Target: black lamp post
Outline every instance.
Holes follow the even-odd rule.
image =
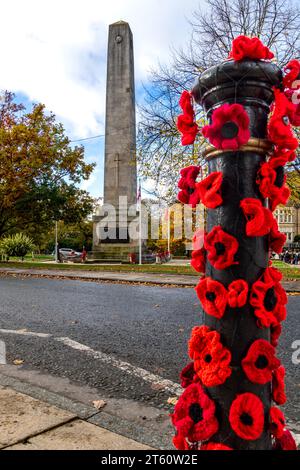
[[[224,203],[215,209],[207,210],[207,232],[219,224],[222,229],[235,237],[240,245],[237,255],[239,263],[222,270],[216,270],[208,261],[206,267],[206,275],[220,282],[226,287],[234,280],[243,279],[247,282],[250,288],[268,266],[268,237],[247,237],[245,231],[246,220],[240,207],[240,201],[245,198],[256,198],[267,204],[262,198],[256,183],[257,170],[266,157],[271,145],[266,139],[268,113],[270,105],[273,100],[272,86],[280,87],[282,76],[281,70],[272,62],[245,60],[238,62],[228,60],[205,71],[200,77],[192,92],[196,102],[202,105],[210,120],[213,110],[225,103],[241,103],[249,114],[251,138],[248,143],[237,151],[229,151],[219,150],[212,146],[207,147],[205,154],[208,161],[209,173],[219,171],[223,173],[222,195]],[[223,342],[232,352],[232,374],[223,385],[209,388],[209,395],[216,402],[220,427],[213,440],[221,442],[235,449],[271,449],[271,437],[267,430],[271,403],[271,394],[270,383],[263,385],[254,384],[247,379],[241,367],[241,362],[251,344],[257,339],[270,340],[270,330],[266,328],[258,328],[252,307],[248,302],[244,307],[237,309],[227,308],[224,316],[220,320],[205,313],[205,324],[219,332]],[[264,406],[265,420],[264,430],[259,439],[246,441],[237,436],[230,426],[228,416],[230,405],[239,393],[252,392],[260,398]],[[224,137],[233,136],[236,131],[235,126],[228,125],[223,128]]]

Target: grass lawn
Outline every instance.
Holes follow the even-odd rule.
[[[25,260],[24,262],[14,260],[4,263],[0,263],[0,268],[9,267],[13,267],[23,269],[51,269],[87,271],[133,272],[156,273],[160,274],[199,275],[189,266],[178,266],[170,264],[164,264],[160,265],[150,264],[140,266],[138,265],[104,265],[82,264],[63,263],[59,264],[35,261],[35,262]],[[275,260],[273,262],[273,266],[278,268],[283,274],[284,280],[293,280],[300,279],[300,268]]]

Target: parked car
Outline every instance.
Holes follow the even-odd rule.
[[[59,251],[60,258],[62,262],[66,261],[81,262],[81,258],[82,254],[81,252],[78,252],[70,248],[60,248]]]

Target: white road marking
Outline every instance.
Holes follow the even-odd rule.
[[[80,351],[95,359],[99,360],[106,364],[117,368],[148,383],[157,387],[157,390],[164,390],[177,396],[178,396],[182,393],[182,389],[179,384],[167,379],[165,379],[142,368],[138,367],[109,355],[93,349],[88,346],[73,340],[67,337],[55,337],[51,334],[45,333],[33,332],[25,330],[18,330],[0,329],[0,333],[7,334],[11,334],[44,338],[50,338],[76,350]]]
[[[67,337],[62,337],[60,338],[55,338],[56,340],[61,342],[66,345],[76,350],[83,351],[95,359],[98,359],[107,364],[117,368],[131,375],[139,378],[153,385],[156,385],[160,388],[177,395],[181,394],[182,390],[180,385],[167,379],[165,379],[146,370],[115,358],[114,357],[93,349],[85,345],[71,339]]]
[[[52,336],[51,334],[35,332],[31,332],[26,330],[14,330],[4,329],[0,329],[0,333],[7,334],[12,334],[26,336],[30,336],[44,338],[48,338]]]

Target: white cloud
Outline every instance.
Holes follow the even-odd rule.
[[[78,138],[97,134],[103,130],[105,107],[105,92],[107,29],[109,24],[122,19],[129,22],[134,35],[136,78],[137,82],[146,79],[149,68],[155,65],[158,59],[163,62],[169,59],[169,45],[181,45],[187,38],[188,27],[184,14],[189,14],[198,4],[193,0],[115,0],[109,2],[102,0],[46,0],[11,0],[1,4],[1,25],[0,32],[1,54],[0,88],[23,93],[32,101],[41,101],[62,120],[71,136]]]

